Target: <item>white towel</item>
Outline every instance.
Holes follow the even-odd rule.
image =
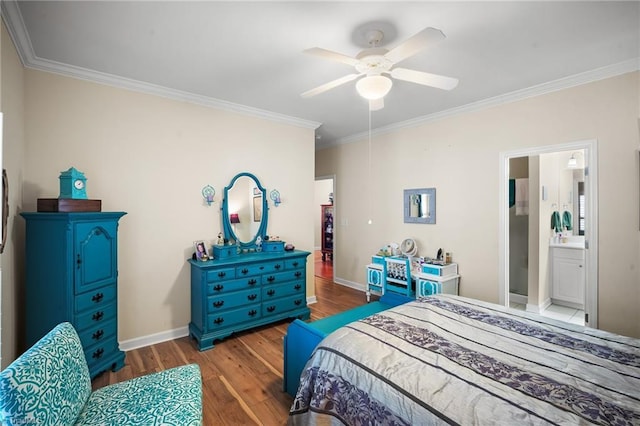
[[[516,179],[515,182],[516,189],[515,192],[515,199],[516,215],[528,215],[529,211],[529,187],[528,178],[523,178],[521,179]]]

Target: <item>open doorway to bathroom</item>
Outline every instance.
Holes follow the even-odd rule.
[[[584,141],[570,144],[537,148],[501,154],[501,171],[505,181],[501,183],[500,288],[501,303],[514,308],[534,312],[565,321],[581,324],[597,327],[597,170],[596,141]]]
[[[333,176],[315,178],[314,201],[316,208],[316,216],[314,220],[314,258],[315,276],[333,281],[334,277],[335,242],[335,228],[334,224],[336,208],[335,210],[334,186],[335,180]]]

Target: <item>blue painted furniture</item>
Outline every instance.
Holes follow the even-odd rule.
[[[191,267],[191,321],[189,325],[189,333],[197,341],[199,350],[212,349],[214,340],[224,338],[233,333],[287,318],[309,319],[310,311],[306,303],[306,259],[310,252],[295,250],[288,252],[273,252],[269,251],[238,254],[205,262],[189,260]]]
[[[117,331],[117,237],[118,221],[126,212],[67,213],[20,213],[26,219],[26,286],[25,290],[26,312],[26,346],[33,345],[57,324],[66,321],[72,323],[80,336],[91,378],[108,369],[119,370],[124,364],[124,353],[119,349]]]
[[[76,332],[70,323],[65,322],[58,325],[0,373],[0,425],[24,425],[56,426],[61,425],[145,425],[172,425],[177,426],[200,425],[202,421],[202,389],[200,369],[196,364],[187,365],[140,377],[101,388],[92,393],[89,369],[83,355],[84,349]]]
[[[292,396],[296,394],[301,374],[310,356],[320,341],[335,330],[347,324],[407,302],[413,299],[396,294],[390,293],[381,297],[379,301],[373,302],[324,318],[308,323],[298,320],[293,321],[289,326],[284,337],[284,370],[283,389]]]

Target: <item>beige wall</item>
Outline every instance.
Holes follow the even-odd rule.
[[[0,103],[3,114],[3,166],[7,171],[9,182],[9,211],[7,240],[5,250],[1,256],[2,284],[2,305],[0,309],[2,316],[2,367],[6,366],[16,357],[18,348],[22,342],[22,336],[17,325],[22,314],[20,307],[23,299],[22,287],[19,283],[23,274],[23,259],[21,255],[24,250],[23,241],[24,237],[22,221],[16,216],[22,207],[22,185],[24,174],[25,153],[24,130],[24,71],[12,42],[3,24],[1,36],[2,58],[0,87],[1,91]]]
[[[619,333],[640,337],[640,236],[638,230],[638,72],[624,75],[478,111],[463,114],[375,136],[372,142],[372,176],[367,180],[367,140],[362,140],[316,152],[316,176],[336,175],[336,203],[340,208],[336,220],[338,234],[334,271],[336,279],[347,284],[365,285],[365,264],[382,245],[409,237],[416,238],[421,255],[433,256],[439,247],[452,253],[462,276],[460,290],[463,296],[498,302],[499,153],[525,148],[561,144],[590,139],[598,140],[599,190],[599,327]],[[403,224],[402,189],[421,187],[437,187],[437,221],[435,225]],[[372,192],[370,214],[362,206],[362,194],[365,189]],[[374,222],[367,226],[368,215]]]

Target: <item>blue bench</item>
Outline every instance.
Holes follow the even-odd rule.
[[[296,394],[301,374],[309,358],[316,347],[324,337],[339,328],[350,323],[407,302],[412,299],[397,294],[387,293],[381,297],[379,301],[373,302],[315,321],[307,323],[297,319],[290,324],[284,337],[284,376],[283,385],[284,391],[292,396]]]

